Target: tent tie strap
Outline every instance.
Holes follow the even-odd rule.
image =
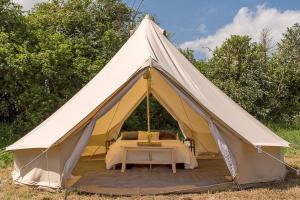
[[[263,153],[267,155],[277,161],[286,166],[295,171],[297,175],[300,175],[300,169],[297,169],[290,165],[277,158],[269,153],[263,150],[262,150],[261,146],[256,146],[255,148],[257,149],[258,153]]]

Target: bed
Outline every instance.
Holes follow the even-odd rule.
[[[171,147],[175,148],[174,153],[174,159],[176,163],[183,163],[185,169],[192,169],[197,168],[198,164],[195,156],[186,145],[183,144],[180,140],[169,137],[160,137],[152,141],[157,141],[161,142],[161,147]],[[105,160],[107,169],[111,169],[117,164],[122,163],[122,159],[124,147],[137,147],[137,141],[147,141],[145,140],[140,140],[132,135],[129,137],[122,137],[110,146],[107,152]],[[145,160],[149,156],[147,152],[131,152],[127,155],[129,160]],[[156,160],[164,160],[169,159],[169,155],[161,152],[154,153],[152,154],[152,158]]]

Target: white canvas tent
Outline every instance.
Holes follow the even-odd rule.
[[[57,188],[63,187],[65,181],[70,175],[80,156],[105,152],[104,144],[105,140],[117,137],[123,123],[146,95],[147,87],[147,82],[142,75],[149,69],[151,76],[151,91],[153,95],[177,121],[184,134],[195,139],[197,154],[205,152],[221,152],[228,168],[236,183],[242,184],[269,181],[283,179],[286,173],[285,166],[261,151],[266,152],[279,160],[283,161],[283,148],[288,147],[289,143],[279,137],[244,110],[227,96],[200,73],[165,37],[161,28],[146,16],[130,38],[110,61],[94,78],[63,106],[42,123],[22,138],[6,149],[14,152],[14,160],[13,181],[23,184],[36,185]]]

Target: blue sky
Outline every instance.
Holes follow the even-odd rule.
[[[266,28],[270,30],[270,36],[272,39],[272,44],[276,49],[276,44],[282,37],[282,33],[286,31],[286,28],[296,23],[300,23],[300,0],[267,0],[263,1],[257,0],[210,0],[206,1],[200,0],[144,0],[141,6],[140,11],[155,15],[161,27],[174,34],[171,39],[178,47],[185,48],[189,48],[194,50],[197,57],[204,58],[208,58],[212,55],[210,49],[214,49],[225,41],[231,34],[249,35],[255,41],[259,41],[261,31]],[[47,0],[14,0],[24,6],[25,11],[29,9],[36,3]],[[135,1],[134,8],[137,8],[141,0],[123,0],[130,8]]]
[[[221,43],[232,34],[249,35],[254,41],[258,41],[260,32],[265,28],[270,29],[273,47],[281,38],[282,34],[288,26],[292,26],[296,22],[300,23],[300,0],[270,0],[266,1],[254,0],[229,0],[223,1],[211,0],[207,1],[195,0],[144,0],[140,10],[155,15],[161,27],[174,34],[171,41],[180,47],[193,49],[198,58],[209,58],[211,54],[207,47],[213,49]],[[133,2],[135,1],[135,9],[141,0],[124,0],[131,8]]]
[[[211,0],[207,1],[195,0],[144,0],[140,10],[147,12],[156,16],[161,26],[170,32],[174,33],[172,40],[177,43],[181,43],[189,40],[194,39],[212,34],[221,27],[231,22],[234,17],[242,7],[247,7],[252,10],[255,10],[258,5],[264,5],[269,8],[275,8],[282,11],[289,10],[300,10],[300,0],[272,0],[268,1],[250,0]],[[130,7],[135,0],[124,0]],[[136,0],[135,7],[137,7],[140,0]],[[203,24],[205,24],[205,30],[203,30]]]

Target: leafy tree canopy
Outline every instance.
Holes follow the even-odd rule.
[[[128,38],[129,28],[132,12],[122,1],[106,0],[71,0],[67,1],[59,0],[38,4],[26,15],[21,11],[21,7],[8,0],[0,0],[0,7],[0,83],[1,87],[0,118],[2,122],[12,124],[15,134],[22,135],[46,118],[70,98],[92,78],[111,58]]]

